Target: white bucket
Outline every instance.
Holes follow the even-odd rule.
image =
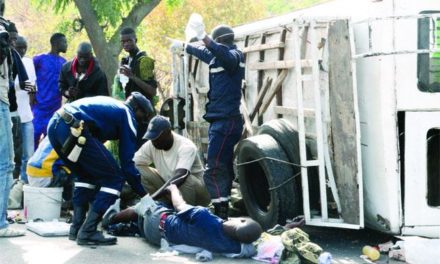
[[[28,221],[33,220],[39,218],[45,221],[51,221],[60,217],[62,198],[63,187],[48,188],[32,187],[28,185],[23,185],[24,197],[24,206],[23,210],[24,216]]]

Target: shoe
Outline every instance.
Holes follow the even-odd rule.
[[[25,231],[21,230],[14,229],[10,228],[3,228],[5,229],[0,229],[0,237],[14,237],[23,236],[25,235]]]
[[[97,231],[97,227],[102,218],[102,215],[97,213],[92,210],[89,210],[87,217],[80,229],[78,233],[76,241],[78,245],[114,245],[117,241],[117,237],[104,236],[102,232]]]
[[[84,206],[74,206],[72,221],[69,232],[69,240],[75,241],[80,228],[84,222],[88,208],[88,205]]]
[[[222,202],[218,203],[213,203],[214,209],[214,214],[224,220],[228,220],[229,203],[227,202]]]
[[[103,216],[103,218],[101,224],[102,228],[106,229],[107,230],[109,225],[111,224],[111,221],[114,215],[120,212],[120,199],[117,199],[114,204],[109,207]]]

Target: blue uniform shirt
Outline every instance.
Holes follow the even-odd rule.
[[[119,140],[119,156],[121,164],[121,168],[126,180],[140,196],[146,193],[140,182],[140,175],[134,164],[133,158],[136,147],[136,134],[137,124],[132,110],[122,102],[106,96],[96,96],[81,99],[65,105],[64,110],[74,115],[76,119],[83,120],[93,136],[102,142],[109,140]]]
[[[211,122],[221,119],[240,116],[241,86],[244,77],[244,57],[241,51],[239,51],[235,45],[228,46],[211,41],[208,46],[201,46],[197,47],[189,45],[186,46],[186,51],[209,65],[209,80],[210,88],[208,94],[209,101],[206,105],[206,113],[204,119]]]
[[[215,253],[235,253],[237,254],[241,252],[241,243],[226,236],[223,231],[222,219],[210,213],[207,208],[197,206],[168,216],[166,219],[164,227],[165,235],[168,242],[178,245],[183,244],[202,248]]]

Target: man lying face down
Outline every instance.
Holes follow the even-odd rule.
[[[138,221],[138,225],[142,236],[150,243],[159,246],[161,238],[165,238],[169,244],[176,245],[185,245],[202,248],[213,253],[227,254],[233,257],[250,257],[256,253],[254,247],[250,244],[258,239],[262,232],[261,226],[253,220],[248,218],[237,218],[224,220],[211,213],[207,208],[199,206],[191,206],[184,201],[179,190],[174,183],[164,189],[170,192],[173,208],[169,208],[155,201],[148,195],[144,196],[141,201],[132,208],[129,208],[119,212],[113,208],[109,209],[104,217],[103,226],[108,228],[108,225],[123,222]],[[156,193],[151,195],[155,197]]]

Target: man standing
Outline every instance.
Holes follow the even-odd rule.
[[[70,170],[78,176],[75,186],[73,197],[73,203],[74,213],[70,230],[69,239],[76,240],[78,245],[111,245],[116,243],[116,238],[104,237],[102,233],[97,230],[97,226],[108,207],[113,204],[120,194],[123,185],[126,180],[138,195],[143,197],[146,193],[140,182],[140,175],[134,165],[133,158],[135,150],[137,122],[149,120],[154,112],[151,104],[141,93],[133,92],[131,96],[126,100],[125,104],[115,99],[104,96],[91,97],[80,99],[66,105],[54,114],[48,125],[48,137],[54,149]],[[119,156],[121,165],[119,166],[111,154],[102,143],[107,140],[119,140]],[[89,203],[93,204],[86,217]]]
[[[202,41],[201,45],[186,44],[186,52],[196,57],[209,65],[209,79],[210,89],[208,93],[209,102],[205,105],[206,113],[203,118],[210,123],[208,134],[208,139],[207,168],[204,175],[204,180],[210,194],[216,215],[224,219],[228,218],[229,200],[234,177],[233,164],[233,153],[234,147],[239,140],[241,136],[243,128],[243,119],[240,112],[241,90],[241,85],[244,78],[244,58],[242,52],[233,44],[234,38],[234,32],[230,27],[223,25],[217,26],[213,31],[211,35],[212,39],[205,34],[205,28],[201,17],[199,15],[199,19],[190,19],[187,28],[194,32],[197,38]],[[175,41],[172,48],[178,46],[182,47],[182,43]],[[188,40],[194,36],[187,36]]]
[[[118,87],[125,90],[125,99],[134,91],[139,92],[152,102],[153,106],[156,104],[157,100],[156,92],[157,84],[154,73],[154,60],[148,56],[145,51],[140,51],[137,45],[137,38],[134,29],[130,28],[125,28],[121,30],[120,37],[120,41],[123,48],[129,55],[126,57],[122,58],[119,71],[120,81],[124,78],[128,78],[128,83],[125,84],[124,88],[122,84]],[[137,149],[141,146],[144,141],[142,138],[149,124],[139,124],[139,132],[137,140]]]
[[[7,237],[20,236],[24,235],[24,231],[15,230],[8,227],[7,214],[8,200],[12,178],[12,173],[14,168],[13,155],[13,145],[11,121],[9,106],[8,92],[9,88],[9,67],[7,57],[10,51],[9,44],[9,35],[4,27],[0,25],[0,237]]]
[[[21,140],[22,152],[21,157],[16,157],[16,159],[21,159],[20,172],[20,180],[28,184],[28,180],[26,172],[26,166],[29,159],[32,155],[34,151],[34,129],[32,121],[33,120],[33,116],[31,108],[31,100],[35,95],[35,91],[33,90],[28,91],[20,89],[19,78],[16,78],[15,83],[16,93],[18,108],[18,112],[21,122]],[[31,85],[35,85],[36,77],[35,70],[32,59],[28,57],[24,57],[27,51],[27,42],[25,38],[21,36],[18,36],[15,46],[16,50],[20,55],[28,76],[28,79]]]
[[[91,43],[83,42],[79,44],[77,51],[77,56],[71,61],[64,64],[62,68],[59,80],[59,90],[63,96],[67,98],[69,103],[70,102],[86,97],[101,95],[109,96],[108,91],[106,75],[101,69],[99,63],[93,55]]]
[[[61,107],[61,94],[58,89],[58,81],[62,65],[67,61],[58,54],[67,52],[67,41],[65,35],[61,33],[54,33],[50,39],[51,49],[50,53],[37,55],[33,58],[37,79],[37,84],[36,103],[33,108],[34,120],[33,118],[34,130],[34,140],[35,144],[34,148],[37,148],[42,135],[46,136],[47,125],[54,112]]]
[[[210,201],[209,195],[203,182],[203,165],[197,153],[197,148],[192,141],[171,131],[171,124],[165,117],[158,115],[150,121],[145,138],[149,140],[136,153],[134,159],[137,168],[141,174],[142,183],[145,189],[151,194],[156,192],[167,180],[181,178],[178,184],[180,190],[185,200],[192,205],[197,205],[208,206]],[[155,164],[155,168],[149,167],[151,164]]]

